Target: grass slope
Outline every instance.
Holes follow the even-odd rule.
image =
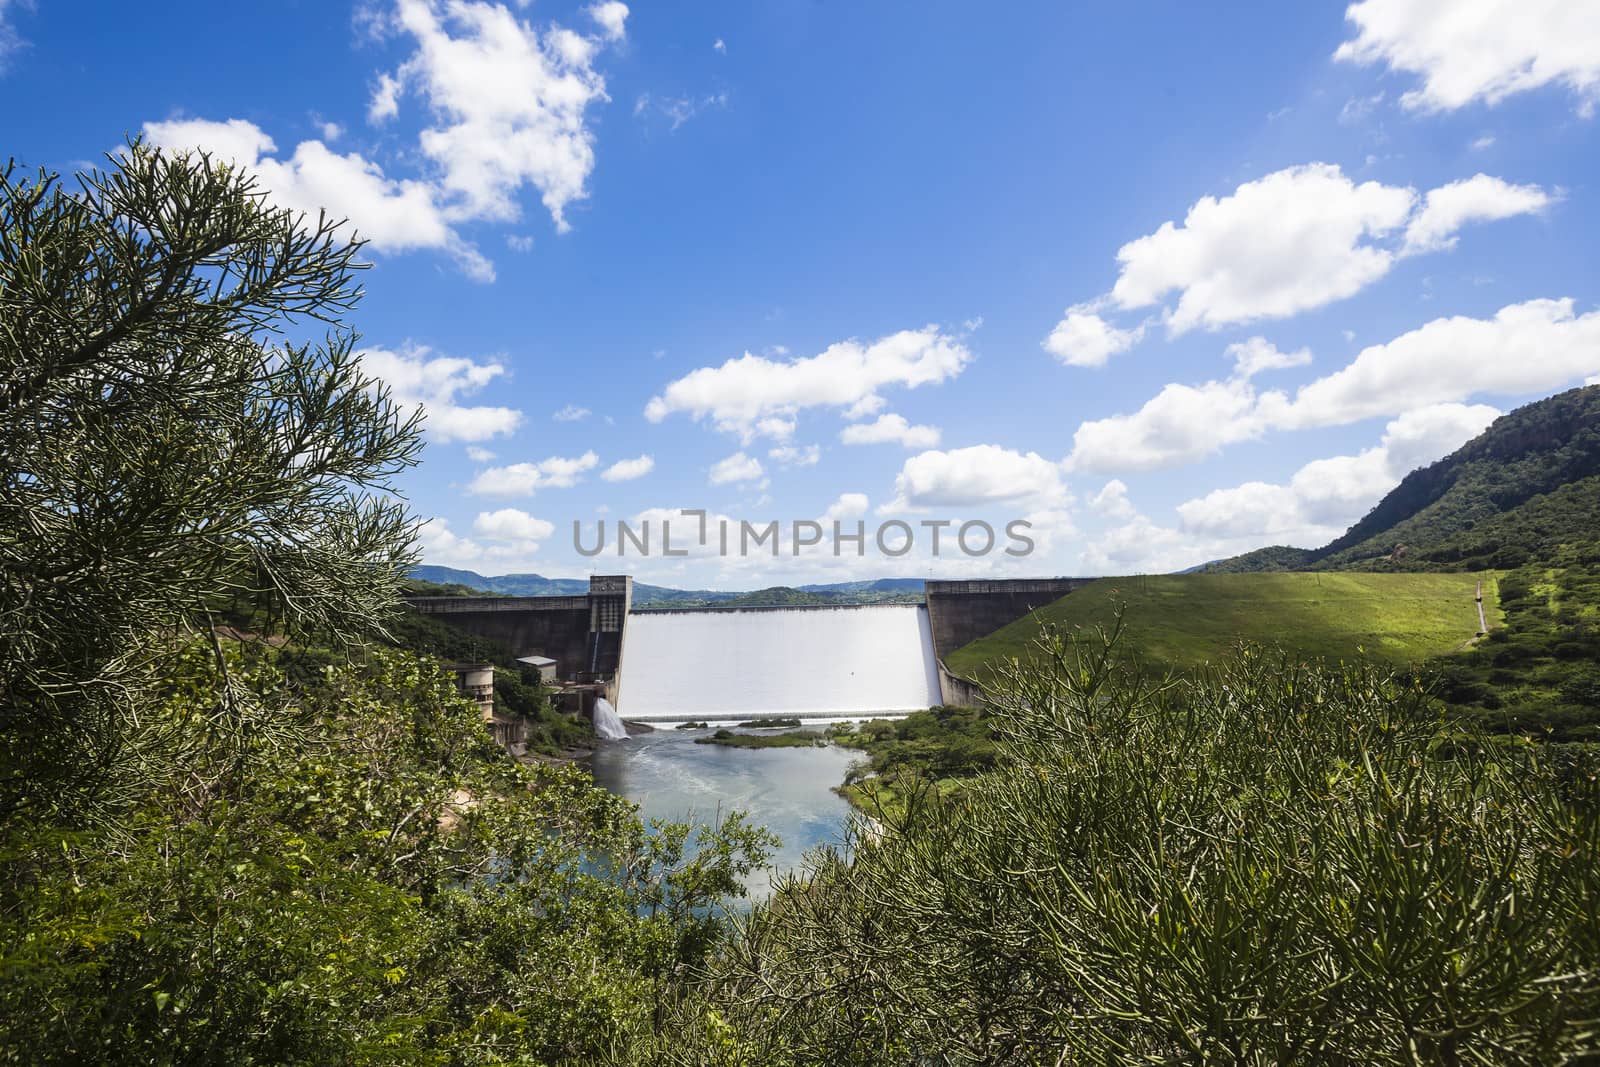
[[[1124,647],[1154,669],[1184,669],[1219,658],[1238,640],[1278,646],[1311,656],[1346,660],[1361,653],[1392,663],[1416,662],[1454,650],[1475,636],[1479,625],[1474,597],[1479,575],[1467,573],[1397,574],[1333,573],[1262,573],[1169,575],[1102,579],[950,654],[946,665],[958,675],[981,679],[987,666],[1011,657],[1026,658],[1043,621],[1068,629],[1110,622],[1116,604],[1126,605]],[[1495,576],[1484,573],[1485,610],[1492,628],[1501,622]]]

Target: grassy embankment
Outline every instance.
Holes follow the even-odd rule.
[[[1123,648],[1151,671],[1182,671],[1220,658],[1240,641],[1280,647],[1306,657],[1335,661],[1368,658],[1397,665],[1420,662],[1464,647],[1477,635],[1479,623],[1474,597],[1479,579],[1483,584],[1485,614],[1492,630],[1503,622],[1496,572],[1405,574],[1334,573],[1191,574],[1102,579],[948,655],[946,664],[955,674],[981,681],[993,666],[1013,658],[1029,660],[1042,623],[1072,630],[1108,623],[1118,605],[1125,607]]]
[[[1179,672],[1222,659],[1240,641],[1284,648],[1300,655],[1333,661],[1366,658],[1401,666],[1446,654],[1469,644],[1479,631],[1475,597],[1480,577],[1490,629],[1502,625],[1496,574],[1358,574],[1338,573],[1204,574],[1105,579],[1077,591],[949,655],[947,665],[958,674],[982,681],[995,666],[1011,659],[1032,660],[1041,626],[1047,623],[1069,632],[1109,623],[1119,604],[1125,611],[1121,649],[1153,673]],[[866,757],[839,791],[850,802],[867,813],[901,811],[910,793],[930,788],[948,796],[966,778],[992,767],[997,723],[989,713],[973,709],[937,708],[894,722],[870,722],[836,742],[862,751]]]

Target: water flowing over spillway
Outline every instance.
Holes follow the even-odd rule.
[[[628,616],[618,703],[620,713],[628,719],[697,719],[764,715],[863,714],[912,711],[940,703],[940,694],[927,608],[914,604],[816,608],[639,611]]]
[[[628,735],[622,720],[609,702],[602,697],[595,702],[593,717],[593,724],[597,738],[605,740],[619,740],[626,739]]]

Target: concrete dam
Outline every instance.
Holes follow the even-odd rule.
[[[924,604],[875,604],[839,606],[633,609],[629,576],[593,576],[587,596],[410,598],[411,607],[462,629],[508,646],[517,655],[554,659],[560,684],[598,689],[623,718],[634,720],[728,719],[825,714],[872,715],[903,713],[942,703],[970,703],[982,698],[977,686],[944,670],[944,656],[1091,581],[1077,578],[982,581],[927,581]]]
[[[810,714],[872,715],[910,712],[942,702],[927,608],[917,604],[882,605],[643,611],[629,615],[626,659],[621,675],[619,710],[629,719],[741,719],[765,715],[796,716]]]

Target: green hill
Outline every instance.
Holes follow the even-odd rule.
[[[1411,473],[1345,534],[1317,550],[1273,546],[1206,566],[1207,573],[1282,570],[1458,570],[1513,567],[1555,553],[1561,546],[1600,539],[1600,410],[1600,385],[1567,391],[1515,410],[1497,419],[1485,432],[1442,460]]]
[[[1239,640],[1275,645],[1311,656],[1345,660],[1362,654],[1396,664],[1421,661],[1461,647],[1479,632],[1475,593],[1481,576],[1490,627],[1501,621],[1495,574],[1431,574],[1275,573],[1167,575],[1100,579],[949,655],[946,666],[959,675],[981,680],[987,667],[1011,657],[1026,658],[1043,622],[1070,629],[1108,623],[1117,604],[1126,605],[1124,648],[1134,651],[1151,669],[1184,669],[1218,658]]]

